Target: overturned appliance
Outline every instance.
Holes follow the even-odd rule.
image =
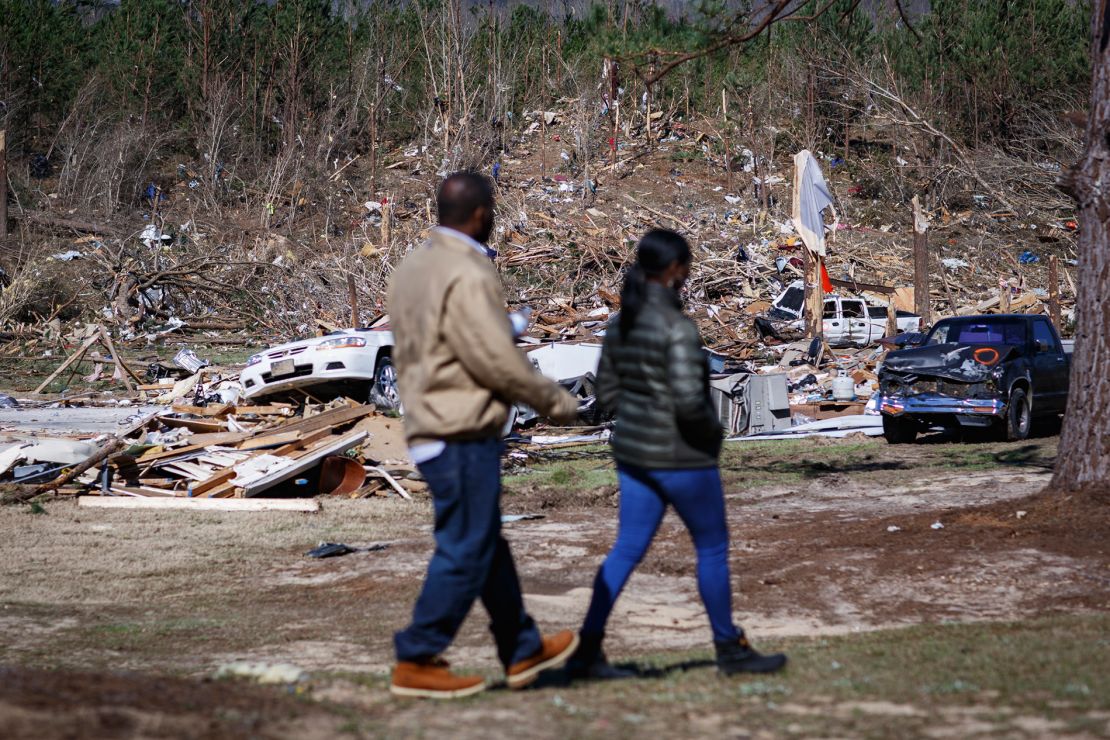
[[[786,430],[792,427],[786,374],[759,375],[740,373],[711,380],[710,385],[711,398],[727,437]]]

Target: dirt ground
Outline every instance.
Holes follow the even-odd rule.
[[[17,506],[0,510],[0,660],[0,736],[150,737],[394,735],[448,728],[461,737],[487,733],[489,719],[513,717],[535,701],[558,715],[539,736],[639,733],[655,716],[595,726],[557,704],[578,696],[573,688],[544,688],[521,695],[493,692],[454,717],[442,707],[391,701],[385,690],[393,632],[404,625],[432,548],[429,504],[380,499],[324,502],[320,514],[151,512],[79,509],[72,500],[49,503],[42,515]],[[794,441],[730,446],[723,460],[731,530],[734,600],[737,618],[756,642],[801,653],[790,670],[805,676],[807,651],[859,649],[860,640],[919,639],[913,630],[990,628],[986,640],[1000,640],[994,626],[1019,624],[1075,636],[1092,623],[1062,628],[1059,620],[1096,619],[1095,631],[1105,629],[1110,600],[1110,505],[1039,493],[1050,480],[1056,437],[1022,443],[964,445],[935,441],[908,447],[887,446],[882,440]],[[600,453],[546,464],[507,479],[504,512],[544,516],[506,524],[531,610],[544,630],[576,627],[584,614],[593,574],[615,536],[615,477]],[[797,715],[827,702],[818,725],[801,724],[802,730],[859,737],[885,733],[892,717],[923,719],[903,725],[909,736],[983,725],[982,733],[1021,737],[1110,735],[1110,684],[1089,685],[1080,705],[1030,713],[996,701],[949,716],[928,707],[935,699],[871,706],[884,691],[865,693],[862,710],[821,694],[819,682],[801,698],[777,697],[774,721],[741,736],[784,736]],[[697,597],[692,548],[678,519],[669,513],[654,546],[617,605],[606,646],[611,658],[648,665],[709,657],[707,619]],[[209,680],[218,666],[236,660],[295,664],[311,674],[311,685],[281,690]],[[722,709],[711,670],[697,668],[699,690],[709,690],[709,707],[665,729],[673,735],[725,734],[738,698],[769,702],[760,692],[728,695]],[[499,676],[482,609],[475,609],[447,657],[457,666]],[[303,553],[322,541],[389,547],[321,561]],[[590,692],[581,695],[603,704],[635,704],[635,688]],[[1110,644],[1104,639],[1076,657],[1080,676],[1090,660],[1110,660]],[[981,681],[1003,680],[1001,657]],[[904,643],[878,655],[899,655]],[[927,631],[920,645],[936,645]]]

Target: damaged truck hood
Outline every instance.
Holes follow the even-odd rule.
[[[892,352],[887,355],[883,362],[882,372],[935,377],[972,383],[986,379],[995,367],[1018,353],[1019,349],[1013,345],[999,344],[942,343]]]

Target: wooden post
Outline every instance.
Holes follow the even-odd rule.
[[[722,107],[722,142],[724,153],[726,176],[726,191],[730,193],[732,189],[731,164],[731,157],[728,136],[723,132],[727,131],[728,121],[728,104],[726,90],[722,87],[721,91]]]
[[[921,208],[919,198],[916,194],[912,199],[914,224],[913,248],[914,268],[914,288],[915,312],[921,316],[923,326],[931,324],[931,309],[928,274],[928,251],[927,232],[928,222]]]
[[[110,353],[120,376],[126,388],[130,392],[134,392],[134,388],[130,382],[129,375],[134,377],[138,384],[142,385],[142,379],[138,378],[130,369],[120,355],[111,339],[110,334],[105,330],[103,326],[99,326],[98,333],[101,341]]]
[[[896,309],[892,299],[887,305],[887,322],[885,330],[885,336],[894,336],[898,333]]]
[[[945,270],[943,264],[939,272],[941,276],[943,286],[948,300],[951,313],[954,317],[959,314],[958,307],[949,284],[946,277]]]
[[[79,361],[89,348],[99,340],[99,334],[95,333],[88,337],[77,350],[51,373],[33,392],[36,395],[43,392],[55,378],[59,376],[64,370],[74,363]]]
[[[7,194],[6,153],[6,130],[0,130],[0,238],[7,237]]]
[[[1059,297],[1059,288],[1058,257],[1055,255],[1050,255],[1048,261],[1048,289],[1049,301],[1048,306],[1051,319],[1057,330],[1061,330],[1061,311]]]
[[[999,282],[1000,288],[1000,300],[999,307],[1000,313],[1007,314],[1011,312],[1011,287],[1008,279],[1004,278],[1000,278]]]
[[[609,58],[608,64],[610,89],[609,94],[609,111],[612,124],[612,130],[610,146],[612,170],[615,172],[617,157],[618,124],[619,114],[619,88],[618,67],[615,59]]]
[[[805,262],[804,268],[806,287],[806,295],[804,317],[807,337],[823,337],[823,309],[824,297],[821,270],[823,262],[823,257],[811,253],[808,248],[804,248]]]
[[[541,125],[541,181],[547,177],[547,167],[546,144],[547,139],[546,116],[546,107],[547,97],[546,93],[547,81],[547,45],[543,44],[541,48],[541,85],[540,89]],[[550,0],[546,0],[544,22],[545,29],[550,23]]]
[[[348,273],[347,279],[347,283],[349,295],[349,301],[351,316],[351,327],[356,329],[359,328],[359,321],[360,317],[359,312],[358,296],[354,276]]]
[[[388,194],[386,194],[383,199],[381,211],[382,216],[381,229],[382,250],[385,251],[389,249],[391,244],[391,219],[392,203]]]

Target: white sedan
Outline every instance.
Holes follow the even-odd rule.
[[[400,406],[395,370],[391,360],[393,334],[387,329],[345,329],[320,337],[315,337],[272,347],[251,357],[240,377],[247,399],[300,388],[329,389],[359,399],[373,402],[381,407],[396,409]]]

